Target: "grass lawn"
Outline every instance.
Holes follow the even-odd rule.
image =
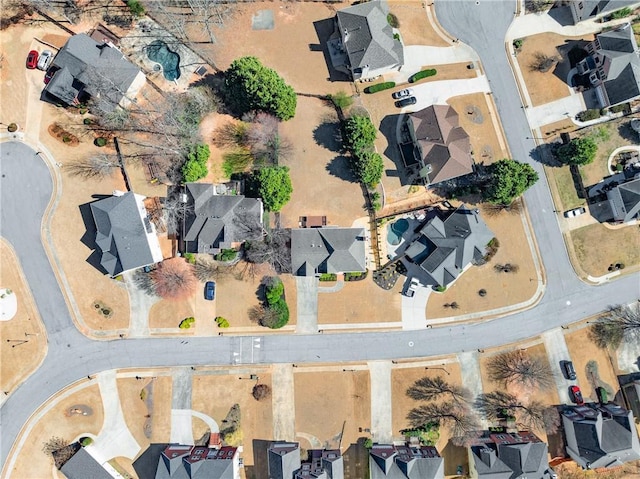
[[[547,173],[550,178],[555,184],[557,192],[560,202],[559,209],[564,211],[584,205],[586,201],[578,197],[572,176],[568,165],[557,168],[546,168]]]
[[[632,226],[615,229],[610,229],[600,224],[594,224],[570,232],[569,236],[572,243],[578,264],[585,273],[594,276],[600,276],[608,273],[608,266],[613,263],[623,263],[627,268],[638,265],[640,261],[640,232],[637,227]]]

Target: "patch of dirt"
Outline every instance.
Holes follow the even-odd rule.
[[[450,46],[450,44],[437,33],[433,26],[428,20],[423,3],[419,2],[412,2],[390,1],[389,6],[390,11],[398,18],[400,35],[401,34],[404,45],[422,45],[442,47]]]
[[[196,328],[199,318],[194,316],[194,300],[190,298],[185,300],[177,301],[163,299],[154,304],[149,312],[149,328],[178,328],[181,321],[188,317],[195,317],[196,321]],[[188,334],[192,331],[193,327],[189,329],[181,330],[181,333]]]
[[[548,124],[540,127],[541,136],[547,142],[555,140],[559,137],[561,133],[569,133],[576,130],[578,128],[572,120],[568,119],[565,119],[560,121]]]
[[[154,380],[147,378],[140,379],[132,378],[117,378],[117,384],[118,392],[125,421],[129,430],[141,447],[143,452],[150,443],[151,432],[150,428],[151,422],[151,415],[153,412],[153,406],[150,410],[146,403],[150,395],[149,391],[142,395],[142,390],[148,391],[153,384]],[[141,396],[145,396],[144,401]]]

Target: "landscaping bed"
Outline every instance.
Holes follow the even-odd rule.
[[[69,132],[65,130],[62,126],[57,123],[49,125],[48,129],[49,133],[52,137],[68,146],[78,146],[80,142],[76,136]]]

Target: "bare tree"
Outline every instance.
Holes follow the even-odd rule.
[[[603,349],[610,347],[616,350],[623,341],[637,341],[640,334],[640,303],[629,306],[627,305],[620,305],[610,306],[606,312],[598,318],[597,322],[591,325],[589,334],[591,339],[599,347]]]
[[[291,272],[290,230],[277,228],[265,234],[263,241],[247,241],[245,244],[245,257],[247,262],[257,264],[266,263],[272,266],[279,274]]]
[[[490,393],[480,395],[475,402],[476,408],[489,420],[496,420],[503,419],[507,416],[513,416],[520,427],[527,429],[535,429],[539,431],[545,431],[549,434],[557,433],[560,423],[560,418],[556,409],[545,405],[537,401],[532,401],[528,403],[521,402],[516,396],[506,392],[500,391],[495,391]]]
[[[449,402],[439,404],[429,403],[415,408],[410,411],[407,418],[412,427],[420,427],[428,423],[435,422],[450,429],[452,436],[468,437],[470,433],[477,431],[480,427],[477,417],[469,408],[459,403]]]
[[[213,142],[216,146],[223,148],[240,147],[244,147],[248,146],[247,139],[248,124],[242,120],[237,122],[229,122],[217,128],[214,133]]]
[[[100,154],[100,155],[90,157],[77,160],[66,165],[64,169],[72,175],[86,179],[101,179],[110,176],[121,167],[117,155]]]
[[[548,55],[544,53],[540,52],[536,52],[533,60],[529,66],[531,71],[535,71],[543,73],[548,72],[552,67],[558,61],[557,57]]]
[[[273,307],[259,305],[251,307],[248,311],[248,316],[251,321],[261,326],[268,327],[276,322],[277,322],[280,313]]]
[[[133,284],[140,290],[141,290],[150,296],[156,296],[156,291],[155,284],[150,272],[146,272],[142,269],[138,269],[132,276]]]
[[[43,444],[42,450],[46,455],[52,454],[57,451],[67,446],[68,442],[64,439],[60,437],[54,436],[47,441]]]
[[[523,208],[521,199],[519,198],[514,200],[511,204],[507,205],[503,205],[490,203],[483,203],[482,207],[483,213],[489,216],[496,216],[504,212],[511,214],[516,215],[521,213]]]
[[[489,376],[492,380],[503,382],[506,384],[520,384],[525,387],[533,389],[538,388],[547,390],[553,387],[553,376],[548,363],[537,357],[531,357],[521,350],[517,350],[501,354],[490,359],[488,363]]]
[[[257,401],[261,401],[267,399],[271,397],[271,387],[266,384],[256,384],[252,390],[252,395]]]
[[[155,287],[156,293],[163,298],[173,300],[180,300],[188,297],[195,292],[195,287],[197,283],[193,266],[187,262],[182,258],[172,258],[162,262],[151,274]]]
[[[247,142],[255,159],[262,162],[270,164],[278,164],[278,159],[289,157],[292,151],[292,145],[279,134],[279,120],[274,116],[264,112],[259,112],[252,115],[253,119],[249,125],[246,137]]]
[[[464,387],[447,383],[441,376],[433,378],[429,377],[424,377],[417,380],[411,387],[407,389],[406,394],[412,399],[430,401],[440,399],[451,399],[456,402],[467,403],[471,397],[470,392]]]
[[[170,234],[174,234],[178,232],[180,227],[184,222],[194,211],[194,204],[189,202],[183,202],[180,193],[176,191],[171,195],[166,198],[163,204],[163,213],[164,219],[167,229]]]

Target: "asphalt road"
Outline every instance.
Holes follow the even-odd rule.
[[[638,276],[629,276],[601,286],[588,286],[576,278],[567,256],[542,168],[528,157],[535,144],[526,138],[530,134],[503,46],[503,39],[515,8],[515,2],[478,0],[478,5],[473,1],[436,3],[437,14],[443,26],[463,41],[477,49],[492,88],[514,158],[530,162],[541,174],[541,179],[525,196],[546,269],[547,287],[545,295],[536,307],[530,310],[479,324],[436,327],[419,331],[301,335],[270,335],[260,338],[238,337],[190,338],[186,345],[181,339],[157,338],[93,341],[80,334],[75,328],[42,245],[40,230],[41,220],[52,191],[52,183],[49,172],[34,150],[18,142],[0,143],[0,234],[12,244],[18,255],[48,333],[49,349],[45,361],[29,379],[11,394],[1,408],[0,424],[2,435],[0,462],[4,465],[15,439],[33,412],[63,387],[97,372],[114,368],[193,365],[222,365],[246,363],[287,363],[353,361],[422,357],[486,348],[524,339],[600,312],[608,305],[633,301],[639,296]]]

